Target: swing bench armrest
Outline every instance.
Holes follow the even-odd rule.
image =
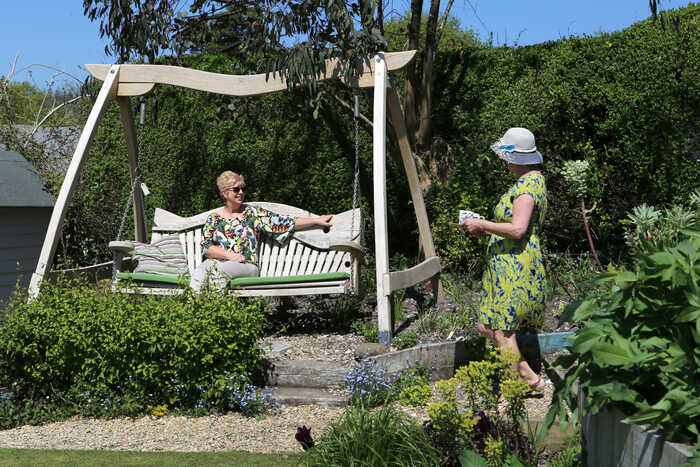
[[[352,241],[342,241],[338,240],[329,246],[329,250],[344,251],[349,252],[354,257],[364,266],[368,265],[365,253],[365,249],[360,243]]]
[[[123,272],[124,266],[124,261],[125,257],[131,256],[134,250],[135,246],[133,242],[129,241],[111,241],[108,245],[111,251],[112,249],[114,266],[117,272]]]
[[[133,251],[135,246],[134,242],[128,241],[111,241],[108,245],[111,250],[115,253],[119,252],[123,255],[130,255]]]

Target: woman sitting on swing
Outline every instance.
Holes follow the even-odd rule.
[[[332,215],[325,215],[315,218],[286,216],[274,213],[259,207],[244,204],[246,186],[243,176],[231,171],[225,171],[216,179],[217,187],[225,203],[222,208],[209,215],[203,227],[202,248],[203,262],[196,268],[189,284],[197,293],[208,280],[210,285],[218,289],[225,289],[227,282],[234,277],[259,276],[257,248],[261,231],[275,235],[278,242],[283,243],[290,237],[294,230],[300,230],[315,226],[330,227]]]

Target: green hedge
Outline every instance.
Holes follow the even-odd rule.
[[[550,209],[545,228],[546,244],[551,251],[585,251],[587,246],[578,203],[570,194],[560,171],[565,160],[584,159],[594,168],[585,203],[596,208],[589,218],[603,262],[614,261],[625,253],[619,222],[632,207],[644,203],[663,207],[686,198],[699,179],[700,78],[698,74],[700,6],[692,5],[668,15],[681,17],[679,33],[646,19],[620,32],[580,38],[569,38],[526,47],[485,48],[468,43],[463,50],[440,50],[436,58],[432,136],[442,141],[450,174],[448,180],[436,180],[426,200],[439,254],[450,267],[462,269],[481,264],[483,244],[449,225],[462,207],[488,214],[512,180],[488,148],[510,126],[527,126],[536,134],[538,146],[545,157]],[[221,96],[169,86],[158,86],[149,99],[142,154],[144,180],[152,194],[146,198],[148,222],[155,206],[188,216],[220,205],[213,179],[224,169],[242,171],[251,189],[249,199],[283,202],[319,213],[343,211],[351,207],[354,164],[354,131],[351,113],[328,94],[329,90],[351,103],[351,91],[331,82],[314,117],[315,104],[301,91],[245,98]],[[105,245],[115,237],[130,185],[122,129],[116,105],[110,105],[102,121],[66,226],[68,259],[74,263],[89,264],[111,257]],[[390,251],[411,257],[417,255],[417,231],[403,169],[389,156],[387,177],[390,226]],[[368,246],[373,249],[371,134],[363,123],[360,127],[362,201],[367,223]],[[210,55],[184,58],[180,65],[215,72],[244,74],[253,70],[245,63],[233,63],[229,57]],[[362,113],[371,115],[370,96],[362,94]]]
[[[132,413],[142,411],[148,406],[165,405],[182,409],[201,408],[204,400],[217,410],[237,409],[225,395],[210,393],[232,376],[236,384],[249,383],[260,373],[262,353],[256,342],[262,337],[265,323],[264,303],[257,299],[238,299],[214,293],[190,294],[169,297],[141,296],[105,292],[80,284],[45,284],[37,298],[29,304],[21,295],[13,301],[0,324],[0,387],[9,388],[15,400],[31,403],[62,398],[66,404],[85,405],[88,399],[100,398],[105,411]]]
[[[588,207],[597,204],[590,220],[604,260],[617,259],[623,249],[621,220],[632,207],[644,203],[660,206],[684,201],[700,179],[700,152],[698,148],[700,121],[700,6],[692,5],[668,15],[680,17],[680,32],[665,30],[650,20],[642,21],[620,32],[593,37],[571,38],[527,47],[473,48],[439,54],[436,70],[434,133],[452,148],[453,170],[450,180],[431,192],[427,201],[436,231],[439,252],[449,264],[467,266],[470,259],[479,258],[474,240],[444,226],[445,222],[454,221],[458,209],[471,209],[487,214],[511,181],[502,162],[487,148],[511,126],[526,126],[536,134],[538,147],[544,155],[550,205],[545,232],[549,248],[555,250],[585,250],[587,245],[580,215],[580,205],[568,192],[568,187],[559,171],[564,161],[580,159],[589,161],[594,168],[586,203]]]

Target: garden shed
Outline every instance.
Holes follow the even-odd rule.
[[[41,178],[31,164],[20,153],[9,151],[0,151],[0,301],[5,300],[10,296],[19,278],[23,287],[27,287],[32,274],[35,268],[54,205],[54,199],[44,188]]]

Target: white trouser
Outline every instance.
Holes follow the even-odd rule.
[[[192,276],[190,282],[190,286],[198,293],[204,284],[208,281],[211,286],[217,289],[223,290],[230,279],[238,277],[255,277],[259,275],[259,270],[256,264],[250,263],[243,263],[226,260],[206,259],[197,267]]]

